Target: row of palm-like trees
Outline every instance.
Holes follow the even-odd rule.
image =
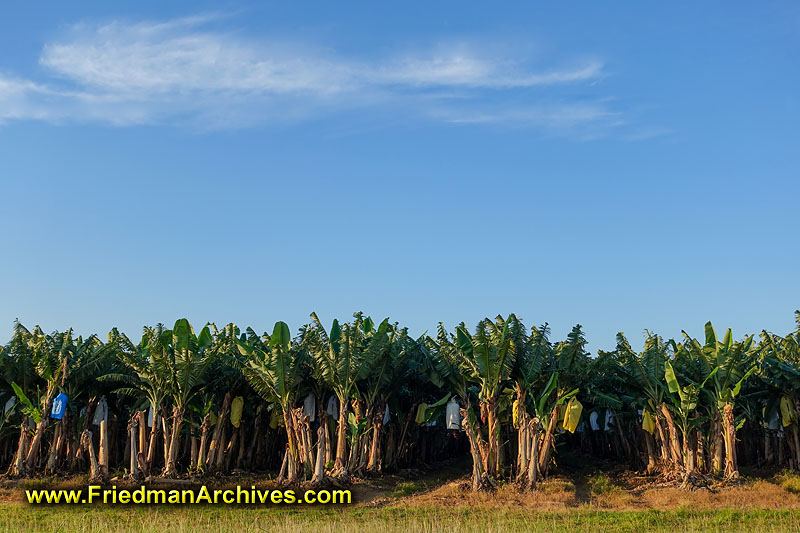
[[[380,475],[383,471],[422,467],[467,451],[472,459],[472,489],[489,489],[501,482],[514,482],[530,490],[554,468],[557,449],[627,461],[633,468],[690,486],[716,479],[733,480],[739,476],[739,464],[800,469],[800,312],[797,330],[784,336],[766,332],[735,341],[729,329],[720,339],[709,322],[703,339],[666,340],[647,331],[644,349],[637,353],[620,332],[615,349],[590,356],[580,324],[563,341],[551,342],[548,324],[527,329],[515,315],[481,320],[472,331],[463,324],[448,332],[440,323],[435,336],[411,337],[406,329],[386,319],[378,324],[360,312],[345,324],[335,320],[327,330],[314,313],[294,337],[285,322],[277,322],[271,334],[207,324],[197,333],[185,318],[172,326],[145,327],[138,344],[114,328],[105,339],[76,337],[71,331],[48,333],[16,323],[11,341],[0,351],[0,456],[8,465],[6,476],[88,473],[92,479],[196,476],[246,471],[276,472],[278,482],[342,483],[354,476]]]

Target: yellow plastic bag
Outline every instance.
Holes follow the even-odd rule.
[[[642,429],[646,431],[652,435],[655,430],[655,421],[652,415],[649,410],[644,409],[642,415]]]
[[[782,396],[780,403],[780,408],[782,421],[782,425],[785,427],[791,425],[794,419],[794,412],[791,401],[787,396]]]
[[[243,397],[238,396],[233,399],[231,406],[231,412],[230,417],[231,423],[236,429],[240,425],[243,407]]]
[[[416,424],[421,424],[425,423],[426,411],[429,404],[422,402],[418,407],[418,408],[415,420]]]
[[[564,418],[562,426],[563,428],[571,433],[574,433],[579,423],[583,407],[576,397],[572,397],[567,404],[565,410]]]
[[[519,400],[515,399],[512,406],[512,420],[514,428],[519,428],[520,422],[520,417]]]

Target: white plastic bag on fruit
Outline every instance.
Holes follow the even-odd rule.
[[[595,411],[591,412],[589,419],[592,431],[599,431],[600,428],[598,422],[599,414]]]
[[[450,399],[446,406],[446,412],[447,430],[461,430],[461,420],[460,407],[455,399]]]
[[[326,410],[329,416],[331,416],[334,420],[338,420],[339,416],[338,403],[338,399],[333,395],[329,397],[326,408]]]
[[[309,417],[309,422],[314,422],[316,413],[316,399],[314,393],[310,393],[304,398],[303,409],[303,415]]]
[[[99,426],[102,420],[108,422],[108,405],[105,396],[102,396],[98,402],[95,410],[93,419],[92,424]]]

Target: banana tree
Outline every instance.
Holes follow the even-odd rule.
[[[664,379],[666,364],[670,356],[671,343],[665,341],[658,335],[647,332],[643,351],[638,354],[632,350],[626,338],[620,333],[617,337],[617,351],[620,355],[622,364],[620,370],[631,387],[635,397],[634,405],[642,409],[644,436],[648,460],[647,470],[651,472],[658,468],[665,474],[671,474],[682,467],[682,457],[671,414],[664,401],[669,390]],[[659,460],[656,464],[654,449],[656,445],[653,435],[658,435]]]
[[[490,479],[496,479],[500,465],[500,428],[497,413],[498,401],[504,386],[510,377],[514,365],[515,357],[514,348],[509,330],[509,322],[498,316],[496,323],[487,318],[479,322],[473,337],[463,323],[456,328],[456,354],[459,359],[459,365],[467,380],[479,386],[478,398],[481,411],[481,418],[486,420],[486,438],[488,446],[486,456],[486,472]]]
[[[348,460],[347,447],[347,434],[349,415],[349,404],[351,400],[358,401],[358,384],[376,351],[371,343],[381,342],[388,328],[388,319],[383,321],[380,326],[376,329],[372,320],[359,313],[355,313],[353,323],[346,323],[342,327],[335,318],[329,334],[322,325],[316,313],[311,313],[312,323],[304,329],[303,342],[313,359],[317,375],[336,395],[339,405],[336,454],[333,475],[345,479],[349,478],[355,457],[356,450],[352,448]],[[356,409],[356,426],[362,418]]]
[[[323,367],[314,363],[313,357],[309,354],[309,379],[307,384],[316,401],[316,414],[319,425],[317,432],[316,455],[314,459],[312,481],[313,486],[319,486],[328,481],[326,470],[332,466],[334,451],[331,445],[331,432],[336,433],[336,429],[331,422],[325,400],[332,392],[323,376]],[[310,326],[306,325],[300,330],[300,343],[307,350],[312,343],[306,336],[318,334],[315,332],[309,333]]]
[[[589,360],[588,375],[581,387],[581,397],[588,405],[593,412],[606,414],[609,418],[609,432],[592,432],[592,437],[598,437],[604,448],[608,446],[617,457],[626,459],[633,465],[638,465],[639,457],[636,449],[638,418],[633,407],[634,396],[630,394],[630,388],[625,377],[620,371],[625,357],[617,350],[607,352],[599,349],[597,356]],[[635,419],[636,423],[630,424],[631,418]]]
[[[63,355],[60,381],[56,392],[67,394],[69,401],[63,417],[56,422],[54,432],[50,439],[50,449],[46,466],[46,472],[54,472],[66,457],[67,442],[71,440],[76,446],[79,440],[77,433],[70,435],[73,418],[79,419],[80,406],[87,406],[83,398],[89,399],[97,395],[101,388],[97,378],[116,364],[120,334],[114,329],[108,334],[108,342],[104,343],[94,334],[84,340],[81,336],[74,340],[69,337],[64,337],[70,348],[62,351]],[[110,456],[109,427],[104,423],[100,427],[101,475],[106,476],[110,467]]]
[[[682,380],[685,384],[681,385],[671,362],[665,361],[665,379],[669,391],[670,409],[675,415],[675,422],[681,433],[682,439],[682,455],[684,468],[683,477],[683,486],[695,485],[695,478],[697,467],[697,448],[698,442],[696,430],[702,421],[700,417],[695,416],[700,393],[706,385],[706,383],[716,375],[718,368],[716,368],[699,384],[683,375]],[[683,353],[678,351],[676,362]]]
[[[21,437],[16,459],[12,465],[11,475],[29,475],[38,461],[39,451],[44,434],[50,420],[49,416],[52,403],[57,393],[57,388],[63,366],[61,349],[67,347],[64,336],[71,337],[71,330],[63,334],[46,335],[37,325],[33,331],[26,335],[22,335],[18,342],[24,343],[30,356],[34,371],[44,384],[44,391],[41,395],[37,418],[30,440]],[[23,425],[22,432],[29,431]]]
[[[753,349],[753,336],[748,336],[738,342],[733,342],[731,329],[727,330],[723,339],[719,341],[710,321],[705,324],[705,345],[683,332],[686,344],[674,344],[676,354],[684,350],[699,363],[706,386],[703,389],[716,409],[719,431],[715,432],[715,438],[721,438],[724,444],[724,476],[728,479],[735,479],[739,477],[736,449],[736,431],[734,417],[734,402],[741,389],[742,385],[756,370],[757,354]],[[713,465],[714,471],[719,471],[718,454]],[[717,441],[716,450],[722,450]]]
[[[263,342],[255,339],[239,341],[238,348],[245,357],[241,370],[248,382],[259,395],[267,402],[277,402],[280,406],[286,431],[288,445],[285,453],[284,460],[286,475],[282,470],[278,482],[294,483],[298,480],[299,449],[293,416],[291,410],[295,403],[297,391],[303,380],[307,368],[304,352],[299,345],[292,345],[289,327],[283,322],[276,322],[272,335],[263,335]]]
[[[540,404],[543,410],[545,403],[557,384],[557,376],[553,374],[554,366],[552,347],[549,340],[549,328],[547,322],[539,328],[532,326],[530,337],[526,334],[524,326],[513,315],[509,317],[510,333],[516,354],[515,365],[512,373],[516,396],[512,411],[513,423],[518,432],[518,439],[516,467],[516,482],[528,490],[537,482],[539,474],[538,463],[538,455],[542,430]],[[533,417],[528,407],[529,402],[533,407]]]
[[[19,433],[16,451],[7,471],[7,475],[14,476],[22,475],[24,468],[24,461],[32,426],[38,424],[41,413],[36,396],[39,395],[41,381],[34,368],[31,342],[32,333],[19,322],[15,321],[13,335],[8,345],[4,347],[2,362],[2,386],[8,397],[15,397],[17,402],[25,406],[25,410],[20,410]],[[32,402],[29,396],[35,396]],[[9,401],[7,397],[3,401]]]
[[[171,391],[170,370],[171,359],[168,355],[168,350],[172,337],[172,332],[164,328],[161,323],[154,327],[145,327],[141,340],[136,346],[122,333],[118,342],[120,347],[117,355],[119,370],[100,376],[99,380],[119,383],[120,387],[112,392],[135,399],[134,412],[149,409],[153,409],[153,419],[145,449],[138,450],[142,457],[132,459],[145,476],[150,474],[155,458],[158,434],[164,421],[161,416],[166,400]],[[165,464],[169,461],[168,452],[164,458]],[[169,438],[167,431],[164,435],[165,440]]]
[[[169,384],[169,398],[172,404],[172,424],[166,464],[163,473],[165,477],[177,477],[177,463],[180,440],[180,432],[183,419],[188,404],[199,391],[203,384],[203,379],[210,364],[214,361],[215,355],[209,348],[212,344],[213,340],[208,326],[204,326],[199,335],[195,335],[194,331],[187,319],[183,318],[175,322],[171,334],[168,355],[167,377]]]
[[[358,467],[363,467],[366,458],[366,471],[378,475],[382,469],[381,451],[380,447],[385,409],[395,390],[397,383],[404,383],[408,378],[408,374],[414,370],[408,363],[418,344],[409,336],[406,328],[398,328],[396,324],[383,328],[379,326],[378,331],[370,345],[367,364],[362,369],[362,382],[363,395],[367,410],[368,429],[370,436],[368,450]]]
[[[580,389],[580,385],[585,382],[588,376],[589,358],[585,350],[586,341],[580,324],[573,327],[566,340],[557,343],[553,350],[554,368],[552,379],[539,399],[539,404],[537,408],[537,415],[546,429],[541,444],[538,460],[538,469],[541,474],[546,475],[551,462],[555,436],[558,422],[562,420],[560,408],[576,396]],[[580,409],[579,404],[572,403],[575,409]],[[550,393],[555,391],[555,396],[551,398]]]
[[[62,333],[56,332],[46,336],[38,326],[31,333],[21,327],[16,331],[19,335],[15,342],[24,345],[25,353],[29,355],[35,374],[43,385],[44,390],[40,397],[40,404],[36,410],[39,415],[29,440],[21,435],[17,456],[10,469],[11,475],[29,475],[36,470],[45,433],[50,421],[50,414],[53,401],[57,394],[98,368],[98,361],[103,353],[98,349],[103,343],[93,335],[85,340],[81,337],[74,339],[71,329]],[[66,441],[66,432],[67,422],[62,419],[57,424],[57,438],[52,441],[60,445]],[[27,425],[23,422],[22,433],[29,431]],[[49,465],[52,471],[54,464],[51,460]]]
[[[796,469],[800,469],[800,432],[798,428],[800,421],[800,334],[789,334],[783,337],[762,330],[761,339],[758,348],[760,361],[757,376],[762,385],[759,389],[765,402],[763,417],[765,423],[776,416],[789,435],[789,445],[793,455],[793,461]],[[772,455],[769,446],[769,436],[765,441],[767,448],[765,452],[765,460],[769,461]],[[798,324],[800,324],[800,313],[798,313]]]
[[[223,393],[223,398],[217,414],[216,424],[207,449],[198,449],[198,458],[195,462],[203,470],[211,471],[222,468],[224,460],[230,461],[230,455],[233,451],[233,444],[243,439],[244,425],[240,424],[233,430],[229,442],[226,431],[236,390],[244,383],[244,378],[241,372],[241,354],[238,348],[241,334],[238,327],[234,324],[230,323],[219,331],[215,324],[211,324],[213,340],[209,350],[216,357],[210,372],[213,377],[210,387]],[[245,337],[253,338],[258,337],[252,329],[248,328]],[[202,457],[204,461],[198,461]]]
[[[436,340],[428,337],[420,344],[426,373],[433,384],[454,392],[460,401],[462,425],[468,439],[473,464],[471,481],[473,491],[487,490],[496,486],[496,482],[487,473],[487,448],[480,432],[479,419],[476,415],[471,397],[473,385],[471,377],[471,371],[453,338],[445,329],[442,323],[438,323]]]

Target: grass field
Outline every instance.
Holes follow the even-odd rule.
[[[752,475],[736,486],[688,491],[657,484],[654,480],[633,476],[622,471],[577,471],[549,479],[534,492],[522,493],[512,486],[503,486],[493,493],[471,493],[459,467],[414,479],[389,476],[378,481],[360,482],[353,486],[354,504],[346,507],[304,507],[166,506],[150,507],[128,506],[32,506],[20,502],[20,487],[42,487],[45,481],[29,482],[1,489],[0,528],[4,531],[154,532],[235,531],[242,533],[260,531],[386,532],[539,531],[800,531],[800,477],[790,474]],[[237,481],[251,483],[248,478]]]
[[[0,526],[5,531],[66,531],[89,532],[114,531],[134,532],[167,531],[174,533],[201,531],[232,531],[243,532],[270,531],[317,531],[339,533],[366,531],[372,533],[430,531],[454,532],[471,531],[684,531],[800,531],[800,512],[796,510],[769,511],[765,510],[677,510],[615,511],[580,508],[568,511],[542,512],[531,509],[454,509],[430,506],[403,508],[355,508],[350,510],[312,509],[293,512],[273,509],[211,508],[194,509],[180,508],[35,508],[9,504],[2,507]]]

